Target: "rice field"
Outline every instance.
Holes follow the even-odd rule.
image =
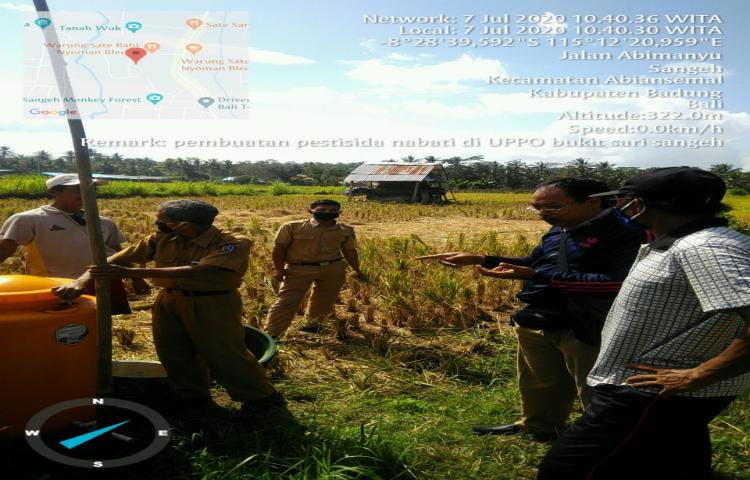
[[[515,372],[515,339],[506,321],[516,303],[517,282],[488,280],[469,269],[452,269],[414,260],[414,256],[445,251],[467,251],[513,255],[527,254],[548,226],[527,212],[528,193],[458,193],[459,203],[442,206],[405,205],[345,200],[338,191],[273,194],[269,191],[247,195],[220,195],[202,198],[220,208],[217,226],[253,239],[251,262],[243,288],[244,315],[250,324],[261,324],[279,288],[272,278],[271,250],[274,233],[283,222],[307,217],[306,206],[313,198],[330,197],[343,202],[342,221],[356,228],[365,282],[348,279],[336,307],[336,315],[321,335],[300,332],[301,314],[281,344],[281,351],[268,370],[288,402],[299,428],[269,429],[218,419],[178,424],[175,443],[156,463],[145,464],[118,478],[249,478],[272,479],[416,478],[423,479],[466,478],[534,479],[537,464],[548,447],[529,436],[477,437],[469,432],[474,423],[510,423],[519,416]],[[711,425],[716,467],[722,478],[747,478],[750,467],[750,404],[747,394]],[[156,359],[150,333],[151,294],[132,297],[133,314],[114,318],[114,346],[117,359]],[[130,239],[137,239],[155,230],[153,223],[157,204],[172,197],[101,198],[100,213],[113,219]],[[40,205],[41,199],[0,199],[0,218]],[[750,224],[750,197],[731,197],[737,221]],[[237,407],[220,387],[213,391],[216,401],[230,410]],[[0,273],[18,272],[22,263],[16,256],[0,265]]]

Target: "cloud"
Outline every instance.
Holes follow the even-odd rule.
[[[377,49],[378,41],[375,39],[364,39],[360,41],[359,46],[360,46],[366,50],[371,53],[375,53]]]
[[[559,113],[569,110],[597,110],[606,111],[634,103],[634,99],[621,98],[583,101],[579,98],[546,98],[532,99],[527,91],[503,94],[495,93],[478,94],[474,102],[464,102],[460,105],[451,105],[438,101],[427,101],[417,100],[404,102],[406,110],[416,114],[428,116],[440,116],[444,118],[477,119],[510,114]]]
[[[4,9],[9,10],[25,12],[33,12],[36,10],[30,5],[21,4],[15,3],[4,2],[0,4],[0,9]]]
[[[413,61],[414,59],[413,57],[406,55],[398,53],[390,53],[386,58],[390,60],[401,61]]]
[[[249,50],[249,57],[251,62],[282,65],[289,65],[310,64],[315,63],[313,60],[299,56],[278,52],[251,48]]]
[[[412,65],[394,64],[382,59],[345,62],[354,66],[346,73],[351,79],[358,80],[379,90],[379,93],[387,93],[392,95],[439,94],[461,93],[469,88],[466,82],[476,82],[494,75],[505,76],[506,72],[501,62],[495,59],[484,59],[466,54],[456,59],[435,64]]]

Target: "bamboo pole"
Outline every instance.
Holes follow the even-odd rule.
[[[61,55],[55,55],[50,52],[50,59],[64,106],[68,110],[67,121],[73,143],[76,161],[76,167],[79,178],[90,245],[94,264],[99,265],[106,264],[107,255],[103,239],[96,197],[96,192],[92,177],[89,150],[84,140],[86,136],[67,71],[66,63]],[[97,320],[97,372],[96,393],[97,397],[112,397],[112,330],[110,292],[110,281],[96,280]],[[46,0],[33,0],[38,17],[52,20]],[[59,43],[54,24],[42,29],[46,43]]]

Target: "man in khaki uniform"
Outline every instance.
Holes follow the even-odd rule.
[[[356,248],[356,240],[353,228],[336,221],[341,211],[341,205],[333,200],[318,200],[311,203],[308,210],[312,215],[312,219],[289,222],[283,225],[276,235],[272,256],[275,270],[274,277],[282,283],[277,301],[271,308],[266,321],[266,331],[275,338],[280,336],[289,326],[303,299],[312,284],[313,288],[307,314],[310,323],[313,328],[334,311],[334,304],[345,279],[346,264],[341,260],[346,259],[358,280],[362,276],[359,266],[359,260]]]
[[[209,381],[209,368],[234,400],[244,402],[243,410],[252,411],[283,404],[283,400],[273,387],[256,359],[247,349],[244,342],[244,330],[241,323],[242,304],[238,290],[248,266],[250,239],[222,232],[211,224],[219,210],[207,203],[193,200],[176,200],[160,204],[156,225],[160,231],[150,235],[109,258],[107,266],[94,266],[73,284],[58,289],[59,295],[69,298],[79,293],[81,283],[89,277],[97,279],[132,277],[149,277],[162,289],[155,301],[152,312],[154,341],[158,355],[167,372],[172,391],[185,406],[201,406],[210,404]],[[155,262],[155,268],[126,268],[117,264],[144,263]]]

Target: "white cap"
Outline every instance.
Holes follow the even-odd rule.
[[[62,174],[51,178],[46,181],[46,187],[48,190],[54,187],[59,186],[69,186],[80,185],[79,178],[77,174]],[[94,179],[94,185],[103,185],[109,183],[105,180],[99,179]]]

